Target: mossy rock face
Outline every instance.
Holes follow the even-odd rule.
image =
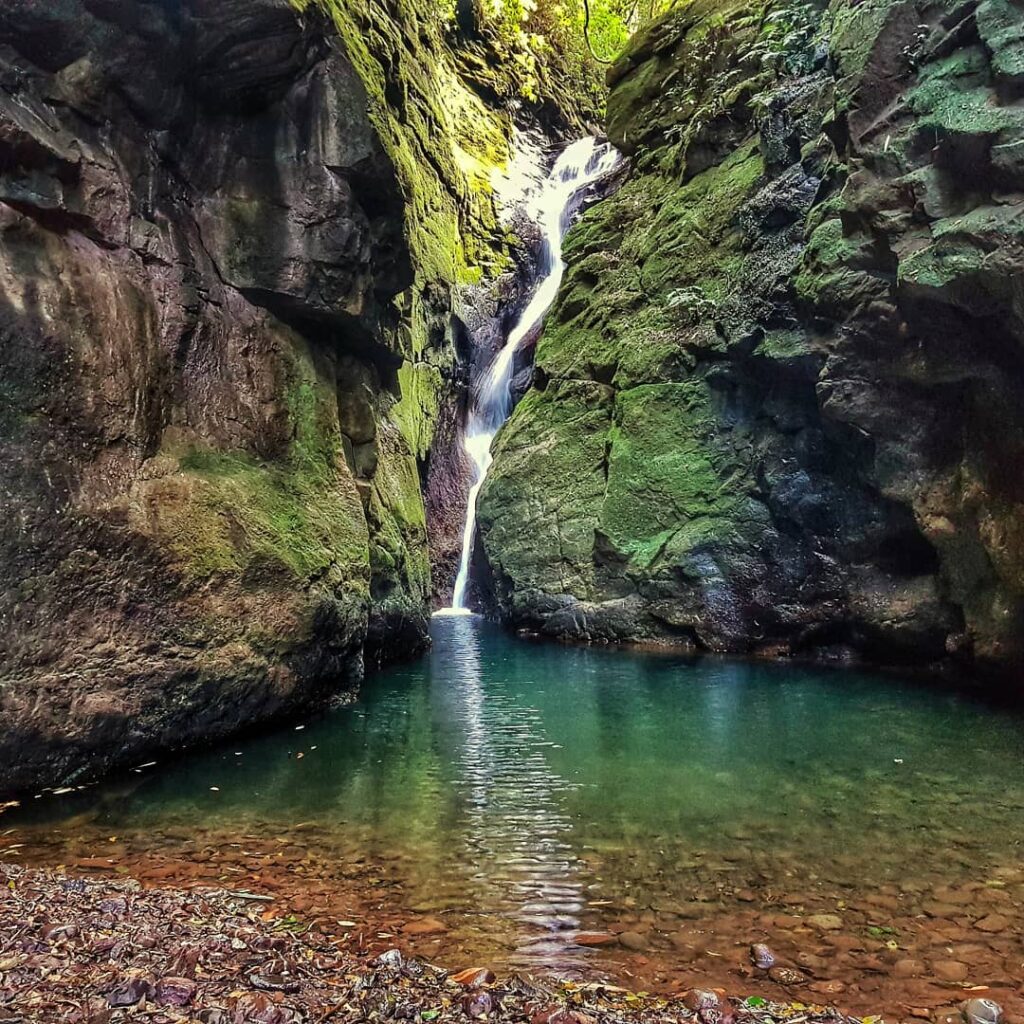
[[[4,74],[13,91],[0,99],[0,324],[0,556],[6,571],[0,594],[0,791],[81,778],[161,749],[200,742],[335,699],[357,686],[366,664],[413,653],[425,645],[431,588],[422,476],[456,378],[451,326],[469,282],[484,282],[508,269],[515,242],[498,222],[492,177],[510,158],[517,71],[505,69],[485,88],[487,39],[460,53],[439,7],[420,0],[156,4],[141,21],[133,0],[48,6],[14,0],[0,10]],[[558,96],[543,95],[548,114],[576,119]]]
[[[721,650],[805,653],[919,664],[954,661],[998,674],[1018,672],[1024,656],[1024,545],[1019,531],[1024,497],[1007,467],[1024,464],[1024,422],[1018,397],[1024,384],[1021,116],[1015,66],[1021,21],[1017,2],[981,3],[974,14],[956,4],[834,0],[810,29],[797,4],[693,1],[642,31],[610,74],[609,133],[632,157],[633,173],[615,195],[590,211],[568,237],[566,282],[537,347],[537,383],[499,436],[492,476],[481,497],[480,522],[499,609],[513,623],[556,635],[596,639],[651,639]],[[566,459],[581,447],[567,428],[586,389],[599,389],[609,410],[585,437],[605,445],[600,467],[572,473]],[[513,535],[517,510],[546,510]],[[565,545],[562,521],[584,525]]]
[[[717,450],[712,397],[705,382],[693,378],[685,382],[645,385],[618,393],[608,461],[608,479],[600,524],[601,532],[616,555],[625,561],[627,572],[647,572],[657,565],[671,548],[690,547],[700,539],[713,539],[717,531],[730,529],[744,498],[743,464],[732,463],[727,445]],[[679,534],[686,534],[688,539],[681,543]]]
[[[478,505],[480,526],[487,543],[487,552],[497,578],[515,585],[499,589],[501,596],[516,603],[506,608],[511,615],[528,614],[532,602],[550,594],[583,601],[593,590],[593,568],[589,557],[594,545],[600,502],[606,483],[606,455],[612,416],[612,389],[596,382],[564,381],[527,395],[517,408],[495,447],[495,462]]]
[[[1018,91],[1024,88],[1024,5],[1016,0],[983,0],[978,9],[976,17],[979,34],[992,55],[992,68],[994,77],[998,85],[1007,89]]]

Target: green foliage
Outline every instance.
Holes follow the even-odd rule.
[[[813,64],[815,43],[820,36],[823,23],[823,14],[820,3],[815,0],[792,0],[776,6],[766,15],[759,42],[752,52],[760,56],[764,64],[784,74],[804,74],[811,70]]]
[[[621,54],[630,36],[640,25],[670,9],[679,0],[474,0],[480,28],[497,37],[509,52],[509,58],[517,67],[521,96],[532,103],[542,98],[546,81],[587,97],[598,107],[602,106],[605,89],[603,65],[612,61]],[[445,0],[442,10],[450,25],[455,26],[457,0]]]

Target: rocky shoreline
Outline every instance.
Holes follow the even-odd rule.
[[[7,1024],[97,1024],[140,1018],[156,1024],[196,1020],[205,1024],[291,1024],[365,1020],[456,1021],[482,1019],[550,1024],[596,1024],[607,1021],[698,1021],[702,1024],[790,1021],[794,1024],[857,1024],[880,1019],[849,1017],[832,1007],[731,998],[721,991],[692,990],[669,1000],[608,985],[542,982],[516,975],[499,980],[486,967],[471,967],[455,973],[392,949],[378,955],[355,952],[317,926],[272,909],[273,898],[249,890],[146,888],[130,879],[86,879],[55,871],[0,864],[0,1020]]]

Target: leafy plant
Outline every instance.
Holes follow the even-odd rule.
[[[539,99],[541,80],[561,82],[563,89],[590,96],[599,107],[604,95],[604,65],[618,57],[632,33],[644,23],[670,9],[678,0],[443,0],[442,16],[452,28],[460,26],[461,10],[472,9],[472,19],[478,30],[488,32],[509,50],[510,57],[517,65],[517,78],[523,98],[532,101]]]
[[[812,0],[791,0],[775,7],[765,16],[760,44],[751,53],[761,57],[763,63],[783,74],[794,75],[807,73],[813,66],[815,45],[822,23],[823,15],[820,4]]]

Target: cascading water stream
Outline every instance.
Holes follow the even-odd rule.
[[[452,607],[444,611],[468,613],[466,598],[476,525],[476,505],[478,496],[492,462],[491,445],[498,430],[512,412],[511,381],[515,355],[519,347],[541,323],[557,296],[563,277],[562,243],[567,229],[584,198],[584,190],[611,172],[622,158],[614,148],[590,136],[570,145],[562,152],[541,189],[535,203],[534,214],[543,238],[538,263],[539,284],[503,347],[483,377],[467,423],[463,446],[472,463],[474,475],[468,501],[460,565],[454,589]]]

